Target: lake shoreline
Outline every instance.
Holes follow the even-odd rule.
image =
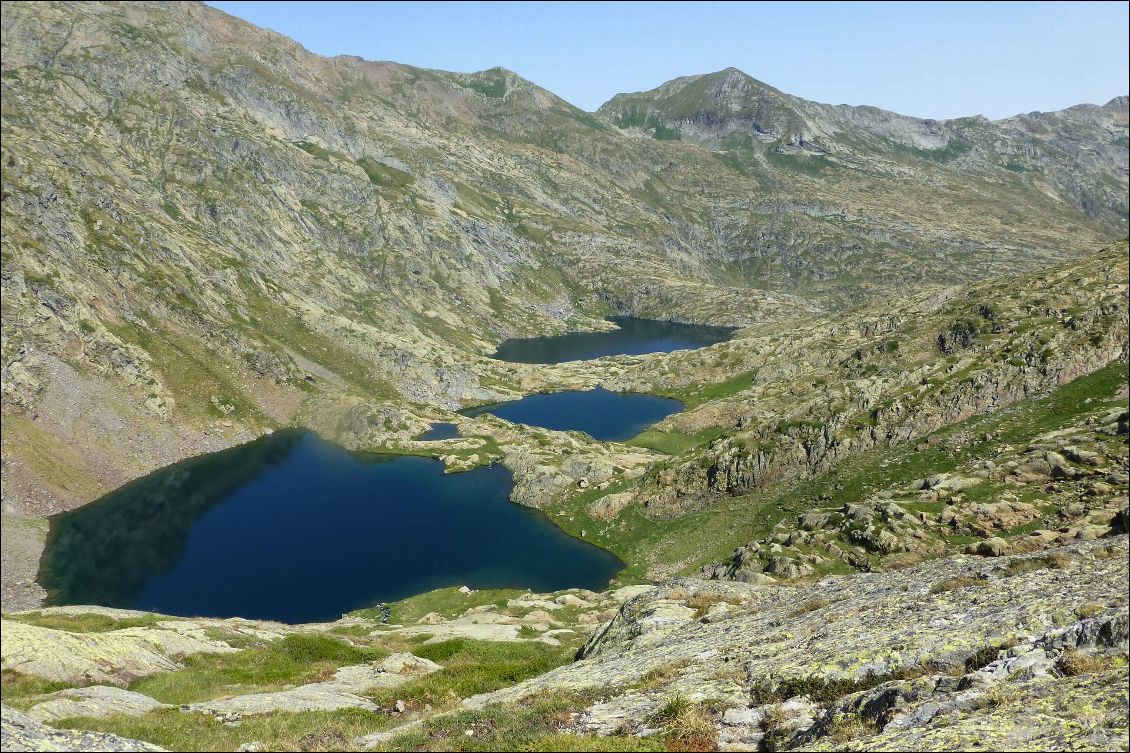
[[[253,458],[227,477],[208,468],[231,459],[212,456],[171,467],[138,480],[89,505],[54,517],[40,564],[39,581],[49,589],[48,605],[89,604],[195,616],[237,616],[297,623],[324,620],[349,611],[452,585],[488,588],[512,587],[552,590],[554,586],[604,589],[624,564],[615,554],[568,534],[540,511],[509,502],[514,477],[500,462],[462,473],[447,474],[441,461],[424,456],[349,451],[321,440],[312,432],[293,430],[251,443]],[[280,532],[288,546],[305,546],[303,556],[312,561],[309,593],[303,598],[295,588],[307,570],[280,560],[278,568],[266,568],[252,556],[231,551],[256,545],[245,539],[269,521],[288,521],[294,527]],[[202,604],[215,604],[220,590],[238,609],[170,606],[170,596],[181,586]],[[261,498],[235,500],[248,509],[225,517],[221,506],[255,483],[265,483]],[[295,461],[290,453],[304,452],[300,462],[322,462],[327,468],[299,469],[269,484],[261,479]],[[373,480],[387,479],[390,508],[378,510],[373,507]],[[348,596],[340,584],[354,574],[363,579],[368,595]],[[158,519],[154,547],[145,548],[141,520]],[[328,496],[317,499],[310,476],[338,483]],[[182,499],[198,506],[191,521],[168,519],[183,513]],[[312,498],[290,501],[280,495],[289,490]],[[192,473],[208,476],[193,488]],[[284,457],[272,456],[272,445],[282,447]],[[67,562],[78,563],[69,573],[74,580],[68,586]],[[93,521],[85,532],[76,530],[84,520]],[[451,521],[446,535],[436,521]],[[153,505],[164,505],[165,514],[154,514]],[[252,572],[260,572],[263,583],[254,583]],[[331,558],[315,567],[318,554]],[[208,500],[205,492],[217,494],[221,500]],[[374,537],[357,529],[384,532]],[[275,588],[274,596],[255,592]],[[169,541],[180,548],[169,555]],[[201,531],[216,539],[210,546]],[[311,504],[321,516],[309,516]]]

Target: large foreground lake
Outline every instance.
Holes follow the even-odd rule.
[[[505,340],[492,356],[496,359],[513,362],[550,364],[568,361],[593,359],[613,355],[635,355],[705,347],[730,339],[735,330],[731,328],[624,317],[610,317],[609,320],[618,325],[618,329],[598,332],[576,332],[563,335]]]
[[[171,615],[262,618],[292,623],[335,619],[347,611],[441,587],[465,584],[474,588],[514,587],[545,591],[574,587],[602,589],[623,565],[613,554],[565,534],[540,513],[508,502],[513,479],[504,467],[494,466],[445,475],[442,463],[431,458],[351,453],[325,442],[312,433],[287,430],[240,447],[173,465],[129,484],[94,503],[53,518],[39,575],[52,604],[91,604],[147,610]]]

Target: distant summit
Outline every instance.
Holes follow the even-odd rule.
[[[617,94],[598,110],[620,129],[641,132],[658,140],[684,141],[731,155],[741,162],[758,163],[764,154],[801,158],[807,170],[836,164],[866,170],[910,158],[980,172],[1002,171],[1033,176],[1082,211],[1125,225],[1127,178],[1126,138],[1127,96],[1116,97],[1104,106],[1083,104],[1055,112],[1035,112],[993,122],[979,115],[940,121],[911,117],[868,106],[828,105],[789,95],[732,67],[714,73],[676,78],[646,92]]]

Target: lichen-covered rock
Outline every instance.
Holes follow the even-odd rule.
[[[845,566],[862,571],[905,566],[950,550],[949,537],[977,537],[965,547],[966,553],[995,557],[1007,553],[1021,554],[1077,540],[1092,540],[1120,531],[1120,508],[1125,506],[1127,484],[1094,480],[1097,474],[1109,479],[1108,467],[1127,467],[1126,443],[1116,440],[1119,409],[1097,407],[1076,417],[1073,425],[1032,436],[1026,444],[996,446],[992,460],[976,457],[963,461],[955,470],[873,491],[861,501],[811,509],[777,523],[769,533],[736,549],[732,555],[701,568],[704,577],[760,583],[809,577],[817,573],[842,571]],[[1053,480],[1049,458],[1075,469]],[[1045,465],[1045,473],[1035,474],[1030,457]],[[958,444],[969,441],[958,436],[938,439]]]
[[[1081,676],[1055,676],[1047,674],[1011,679],[975,690],[942,694],[940,699],[925,693],[878,730],[868,730],[849,740],[838,737],[819,737],[795,748],[799,750],[907,751],[966,750],[974,745],[981,750],[1124,750],[1127,745],[1127,686],[1130,679],[1125,660],[1112,662],[1107,669]]]
[[[113,686],[95,685],[86,687],[67,689],[50,694],[35,702],[28,711],[28,715],[41,722],[46,722],[73,717],[96,717],[119,714],[139,716],[167,706],[145,695]]]
[[[992,736],[995,749],[1008,749],[1008,742],[1051,748],[1115,744],[1127,726],[1123,691],[1112,691],[1111,672],[1124,674],[1127,639],[1128,541],[1124,535],[1029,555],[993,558],[953,556],[897,571],[830,577],[812,585],[792,587],[678,580],[626,601],[615,618],[595,633],[576,662],[515,686],[464,701],[471,708],[515,702],[530,695],[563,690],[604,689],[607,697],[582,715],[602,735],[614,727],[644,726],[656,703],[676,693],[733,707],[717,723],[718,741],[725,749],[746,750],[770,737],[779,749],[840,746],[850,725],[837,719],[858,717],[862,750],[873,738],[882,749],[964,747],[990,719],[1014,731]],[[1088,731],[1068,724],[1076,711],[1055,704],[1061,689],[1064,701],[1078,698],[1085,685],[1106,689]],[[1010,705],[1039,695],[1042,712],[1029,712]],[[1067,671],[1098,673],[1089,679],[1061,677]],[[1017,701],[1005,691],[1017,684]]]
[[[390,688],[442,669],[437,663],[406,653],[396,653],[378,662],[366,665],[349,666],[338,669],[332,678],[323,682],[309,683],[295,688],[273,692],[251,694],[190,704],[183,708],[187,711],[199,711],[222,717],[262,714],[280,711],[292,712],[307,711],[332,711],[349,708],[379,711],[379,707],[361,694],[381,688]]]
[[[647,588],[626,600],[615,618],[596,631],[578,654],[578,658],[588,658],[606,651],[618,651],[652,645],[662,641],[664,637],[702,615],[699,609],[687,604],[691,599],[703,604],[714,604],[730,600],[737,602],[749,601],[748,589],[729,583],[709,582],[681,579],[659,588]]]
[[[65,751],[88,752],[107,751],[138,752],[161,751],[166,750],[146,742],[124,738],[113,734],[54,729],[43,724],[23,713],[4,705],[0,710],[0,746],[5,751]]]
[[[51,680],[76,684],[91,683],[106,683],[123,686],[138,677],[181,668],[179,658],[199,652],[223,653],[236,650],[224,642],[206,637],[201,629],[191,632],[175,629],[175,623],[169,623],[171,627],[143,627],[127,628],[106,633],[74,633],[35,626],[12,620],[5,620],[0,634],[3,656],[3,669]]]

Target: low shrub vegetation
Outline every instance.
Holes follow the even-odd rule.
[[[388,651],[373,647],[359,647],[338,639],[319,635],[291,635],[264,646],[227,654],[195,654],[184,659],[185,669],[137,679],[129,688],[166,703],[183,704],[248,693],[275,690],[285,686],[325,680],[338,667],[376,661],[388,656]]]

